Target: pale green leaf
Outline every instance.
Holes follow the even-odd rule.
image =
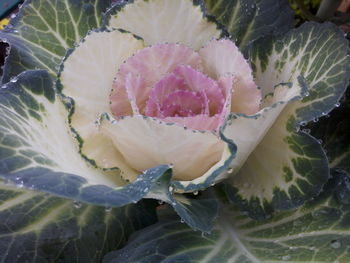
[[[123,29],[139,36],[144,39],[147,45],[152,45],[163,42],[174,43],[180,43],[185,44],[197,50],[204,46],[211,38],[219,38],[222,32],[216,23],[212,21],[206,15],[201,8],[202,2],[187,0],[168,1],[160,0],[138,0],[136,1],[121,1],[112,7],[106,14],[105,19],[105,23],[108,28]]]

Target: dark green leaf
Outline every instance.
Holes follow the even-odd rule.
[[[221,23],[225,26],[230,35],[230,37],[240,48],[244,52],[246,52],[249,44],[253,41],[263,36],[271,34],[283,34],[293,27],[293,13],[287,0],[204,0],[208,13],[213,16]]]
[[[328,263],[333,262],[346,263],[350,261],[350,256],[348,252],[350,248],[350,204],[339,199],[336,194],[342,190],[350,192],[349,176],[337,174],[317,199],[308,202],[297,210],[277,214],[271,219],[260,221],[256,221],[239,212],[224,207],[216,226],[210,235],[204,235],[199,232],[194,232],[185,225],[180,223],[175,219],[165,217],[158,223],[135,233],[127,246],[118,251],[112,252],[105,257],[104,263],[117,263],[121,262],[136,263],[149,263],[153,262],[164,263],[184,262],[189,263],[230,262],[235,263],[302,262]]]
[[[101,21],[102,13],[110,4],[111,0],[87,0],[83,1],[65,0],[28,0],[22,6],[16,18],[12,19],[4,31],[0,32],[0,38],[11,45],[11,49],[4,67],[2,79],[2,83],[8,82],[11,78],[28,69],[47,69],[51,74],[55,74],[62,59],[68,49],[73,47],[90,30],[100,27]]]
[[[148,209],[146,202],[115,209],[111,209],[83,204],[66,199],[56,197],[37,192],[22,189],[0,183],[0,262],[12,262],[84,262],[89,263],[99,262],[106,253],[112,250],[123,246],[131,233],[137,229],[147,226],[155,221],[155,213]]]
[[[349,116],[350,108],[350,89],[348,89],[347,93],[340,102],[334,110],[327,116],[322,118],[318,121],[310,124],[305,130],[306,132],[310,132],[310,128],[312,135],[319,139],[326,151],[330,164],[331,168],[337,168],[345,170],[346,172],[350,174],[350,120]]]

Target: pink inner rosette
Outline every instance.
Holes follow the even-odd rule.
[[[232,103],[236,89],[234,81],[238,80],[241,82],[248,79],[248,86],[238,82],[237,89],[238,94],[244,93],[244,88],[248,94],[253,90],[254,96],[240,96],[241,103],[250,107],[245,113],[255,112],[259,107],[261,96],[258,92],[252,78],[249,66],[233,43],[228,40],[212,40],[208,45],[197,52],[182,44],[159,44],[141,50],[125,61],[118,71],[110,98],[112,111],[116,119],[124,116],[143,115],[159,119],[165,122],[174,123],[196,130],[204,130],[217,131],[233,107]],[[227,58],[221,58],[224,63],[229,63],[227,72],[210,72],[210,56],[216,64],[222,49],[234,53],[228,58],[232,61],[225,62]],[[249,97],[249,102],[245,101],[245,97]],[[241,67],[244,72],[240,72]]]

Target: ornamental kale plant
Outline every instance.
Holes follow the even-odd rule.
[[[307,23],[293,29],[293,14],[286,0],[148,0],[118,1],[112,4],[110,0],[27,0],[0,36],[10,47],[4,66],[0,94],[0,262],[238,262],[350,262],[350,179],[349,96],[345,96],[350,70],[348,43],[339,29],[331,23]]]

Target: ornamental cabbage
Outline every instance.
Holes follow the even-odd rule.
[[[1,97],[0,196],[4,196],[5,212],[25,203],[15,215],[13,226],[5,219],[3,225],[18,244],[17,236],[29,241],[24,246],[36,263],[42,258],[51,261],[59,257],[71,261],[98,262],[107,252],[123,246],[130,232],[154,223],[157,203],[145,199],[154,199],[169,205],[186,224],[178,225],[179,220],[160,215],[160,222],[143,230],[123,249],[106,255],[105,262],[136,262],[150,251],[152,262],[159,262],[168,256],[176,262],[176,252],[180,245],[164,241],[171,249],[161,248],[152,250],[163,244],[159,237],[176,234],[176,230],[167,230],[167,224],[185,233],[184,237],[198,236],[191,230],[213,231],[214,247],[200,243],[207,238],[200,236],[189,245],[196,247],[205,246],[203,257],[183,251],[179,254],[192,262],[228,262],[231,257],[237,262],[296,261],[301,250],[286,251],[283,243],[269,242],[275,232],[282,238],[298,239],[295,246],[307,246],[296,236],[306,230],[294,225],[307,215],[314,215],[307,223],[312,227],[324,213],[331,225],[341,224],[336,221],[347,209],[336,203],[338,218],[331,218],[332,211],[321,212],[337,190],[346,196],[347,166],[342,165],[349,156],[347,150],[340,150],[341,156],[326,155],[321,142],[302,127],[328,114],[338,104],[348,85],[349,71],[348,44],[340,30],[331,23],[308,23],[292,30],[292,14],[286,0],[271,1],[151,0],[118,1],[109,8],[110,1],[28,0],[21,8],[18,14],[0,35],[11,47],[3,69]],[[227,238],[233,243],[229,254],[214,253]],[[11,244],[0,245],[7,251],[1,259],[15,262]],[[285,222],[289,222],[290,238],[277,229]],[[332,233],[325,242],[339,242],[338,233]],[[117,241],[109,228],[126,234]],[[39,236],[36,241],[25,235],[26,230]],[[26,215],[24,229],[19,222],[19,214]],[[303,261],[319,257],[323,261],[322,255],[311,256],[304,254]],[[43,211],[36,211],[36,202],[43,202]],[[81,251],[90,251],[95,254],[86,259]],[[325,223],[316,229],[326,231],[329,225]],[[26,253],[21,253],[17,260],[26,260]],[[57,249],[44,250],[57,242]],[[259,228],[271,232],[260,235]],[[314,211],[321,211],[315,218]],[[328,158],[338,160],[329,163]]]

